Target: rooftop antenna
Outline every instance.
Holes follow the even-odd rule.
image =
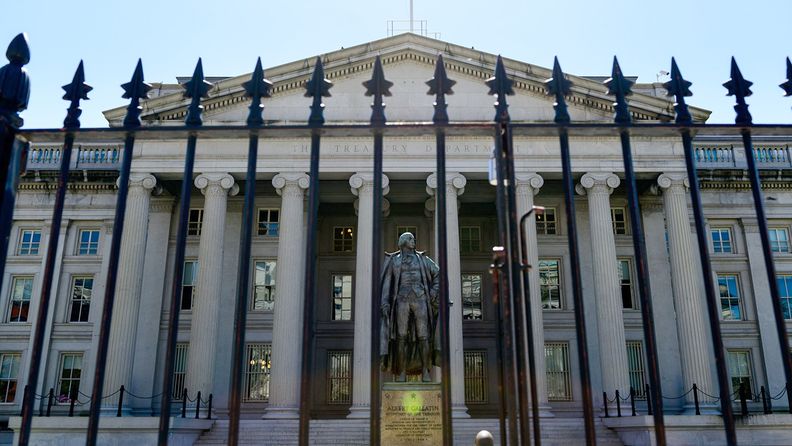
[[[410,10],[409,16],[410,18],[410,33],[414,33],[414,15],[413,0],[410,0],[409,4],[410,6],[409,10]]]
[[[428,21],[420,19],[416,20],[414,14],[414,0],[409,0],[409,20],[387,20],[387,36],[393,36],[397,34],[407,32],[436,39],[440,39],[441,35],[439,32],[430,32],[428,29]]]

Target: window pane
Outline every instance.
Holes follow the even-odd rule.
[[[72,282],[71,307],[69,322],[87,322],[89,315],[93,284],[93,277],[75,277]]]
[[[2,352],[0,355],[0,403],[11,403],[15,401],[17,387],[19,367],[21,360],[21,355],[17,353],[10,353]]]
[[[30,301],[32,293],[33,281],[33,277],[14,277],[11,288],[9,322],[28,322]]]
[[[352,275],[343,274],[332,275],[331,283],[332,285],[331,295],[332,293],[332,313],[331,318],[336,321],[347,320],[352,320],[351,310],[352,306]]]
[[[560,282],[559,261],[550,259],[539,259],[539,270],[540,290],[543,309],[561,309]]]
[[[271,344],[249,344],[247,347],[247,353],[245,383],[245,392],[244,396],[246,401],[266,401],[269,397],[269,390],[271,363]]]
[[[750,352],[745,350],[738,350],[736,351],[728,351],[729,374],[730,374],[732,385],[732,392],[737,392],[744,383],[749,396],[752,392],[752,384],[751,361]]]
[[[481,285],[482,279],[482,274],[462,274],[461,278],[462,284],[463,320],[483,320],[482,295]]]
[[[633,296],[632,278],[631,267],[631,262],[628,260],[618,260],[618,267],[623,308],[628,309],[632,309],[636,308]]]
[[[777,278],[777,284],[779,291],[780,301],[784,318],[787,319],[792,319],[792,275],[779,275]]]
[[[195,284],[196,284],[199,267],[198,261],[193,260],[189,260],[184,263],[181,292],[181,310],[189,310],[192,308],[196,290]]]
[[[61,371],[59,379],[57,401],[60,403],[67,403],[72,396],[77,397],[80,385],[82,361],[82,354],[71,353],[62,355],[61,364]]]
[[[569,360],[568,344],[565,342],[561,343],[545,343],[545,350],[546,372],[548,399],[550,401],[568,401],[572,400]]]
[[[741,315],[740,300],[737,276],[735,275],[718,275],[718,284],[721,304],[722,320],[741,320]]]
[[[333,251],[338,252],[353,252],[353,245],[354,233],[352,227],[334,227]]]
[[[352,366],[351,368],[352,355],[352,351],[328,351],[327,380],[327,400],[328,404],[350,404],[352,391]]]
[[[538,234],[547,234],[549,235],[556,234],[556,212],[555,208],[545,208],[544,212],[540,214],[536,214],[536,230]]]
[[[258,230],[258,235],[270,237],[277,237],[279,233],[279,209],[259,209],[258,214],[258,222],[257,226]]]
[[[256,311],[273,311],[276,292],[276,261],[255,261],[254,288],[253,298],[251,304],[251,310]]]

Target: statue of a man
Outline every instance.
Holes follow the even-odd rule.
[[[399,237],[399,251],[387,255],[383,268],[381,303],[382,318],[380,348],[384,368],[393,372],[399,382],[405,382],[407,374],[421,374],[423,382],[431,382],[430,370],[433,364],[439,364],[440,339],[438,330],[439,280],[439,268],[430,258],[415,250],[415,236],[407,231]]]

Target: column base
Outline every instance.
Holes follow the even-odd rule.
[[[468,413],[467,408],[464,404],[462,405],[452,405],[451,410],[453,419],[466,419],[472,417]]]
[[[300,419],[298,407],[281,406],[279,407],[270,407],[266,409],[262,419]]]
[[[370,418],[370,405],[358,405],[350,407],[350,413],[347,415],[346,419],[366,419]]]
[[[545,403],[539,405],[539,418],[554,418],[555,416],[552,411],[552,409],[550,405]]]

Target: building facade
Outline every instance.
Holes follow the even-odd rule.
[[[130,394],[123,401],[124,412],[143,416],[158,412],[165,354],[171,290],[177,288],[181,299],[174,396],[212,394],[215,414],[222,419],[227,413],[239,242],[247,148],[246,133],[210,134],[199,138],[194,178],[182,178],[185,139],[154,132],[140,135],[135,147],[104,393],[108,407],[118,406],[116,391],[122,384]],[[498,244],[494,189],[486,178],[493,143],[490,130],[448,136],[446,185],[436,184],[434,133],[392,130],[385,135],[382,246],[393,252],[399,233],[414,232],[419,249],[435,256],[435,190],[443,186],[448,195],[447,219],[449,292],[453,302],[450,333],[453,416],[494,419],[497,413],[496,311],[492,300],[491,247]],[[322,139],[312,404],[314,418],[367,418],[369,412],[370,312],[373,181],[371,137],[329,131]],[[306,228],[305,207],[309,150],[307,134],[263,133],[257,165],[256,226],[252,244],[243,409],[244,418],[295,418],[298,414]],[[602,392],[644,395],[647,371],[619,138],[581,129],[571,137],[572,161],[577,186],[576,209],[593,390],[597,405],[602,407]],[[672,398],[687,393],[694,383],[711,396],[718,391],[680,137],[672,133],[633,136],[664,395]],[[114,237],[113,218],[121,141],[93,139],[80,142],[66,201],[37,395],[55,392],[55,413],[66,413],[71,394],[84,403],[90,394],[110,241]],[[732,386],[746,382],[754,394],[763,386],[775,396],[785,384],[755,215],[738,137],[711,135],[695,139],[712,258],[722,310],[721,322]],[[557,136],[515,133],[518,207],[524,213],[534,205],[545,206],[545,214],[529,221],[530,305],[534,320],[541,416],[580,417],[581,394],[574,325],[571,277]],[[386,77],[394,83],[385,109],[389,122],[409,123],[431,120],[433,103],[424,82],[432,77],[436,54],[443,54],[450,77],[458,82],[448,100],[451,121],[486,124],[493,116],[492,100],[483,82],[493,71],[496,56],[415,35],[405,34],[322,55],[327,77],[334,82],[325,112],[328,123],[367,123],[371,108],[360,84],[369,78],[375,55],[382,57]],[[0,419],[19,413],[50,227],[61,136],[54,132],[35,136],[19,192],[5,278],[0,293]],[[785,313],[792,320],[792,191],[789,140],[759,136],[755,144],[765,181],[768,217]],[[274,84],[273,97],[265,100],[265,119],[276,124],[303,124],[309,113],[303,89],[313,64],[308,58],[265,71]],[[508,99],[514,122],[551,122],[553,101],[544,94],[543,81],[552,75],[547,68],[506,59],[516,94]],[[244,124],[248,104],[241,89],[249,74],[217,80],[205,107],[204,126]],[[569,76],[575,87],[568,99],[573,122],[612,122],[612,102],[599,78]],[[182,123],[187,109],[181,85],[155,84],[152,98],[144,102],[144,124],[163,128]],[[635,121],[668,122],[673,119],[673,103],[659,84],[636,84],[630,105]],[[185,264],[173,264],[181,181],[194,182]],[[665,401],[668,414],[691,412],[693,395]],[[104,112],[112,128],[122,125],[125,107]],[[710,112],[693,108],[695,122],[705,122]],[[184,269],[182,283],[171,282],[176,268]],[[701,403],[715,409],[712,398],[700,394]]]

